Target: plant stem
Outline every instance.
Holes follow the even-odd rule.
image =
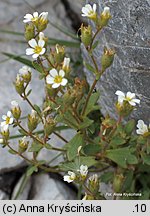
[[[80,184],[78,188],[78,192],[77,197],[78,200],[81,200],[82,190],[82,184]]]
[[[82,117],[84,115],[88,104],[90,98],[96,85],[98,80],[96,79],[95,79],[90,90],[86,99],[84,107],[82,113]]]
[[[68,143],[68,141],[58,133],[57,132],[53,132],[54,134],[66,143]]]

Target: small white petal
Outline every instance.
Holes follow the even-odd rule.
[[[138,104],[140,104],[140,100],[135,98],[136,99],[132,99],[132,101]]]
[[[6,122],[4,121],[2,122],[1,123],[1,127],[4,127],[6,124]]]
[[[38,42],[38,44],[40,47],[44,47],[45,43],[45,41],[40,39]]]
[[[34,49],[32,48],[27,48],[26,51],[26,55],[32,55],[34,53]]]
[[[7,116],[6,115],[2,115],[2,119],[5,120],[6,120]]]
[[[27,14],[23,17],[26,19],[30,19],[30,21],[33,17],[31,14]]]
[[[39,55],[40,54],[36,54],[36,53],[32,55],[32,58],[37,59]]]
[[[55,76],[58,76],[58,73],[56,69],[54,68],[50,70],[50,75],[55,78]]]
[[[53,84],[54,82],[54,78],[49,75],[46,77],[46,82],[49,84]]]
[[[67,175],[63,177],[65,179],[63,180],[69,183],[73,182],[73,179],[70,178],[70,176],[67,176]]]
[[[118,90],[114,93],[119,96],[124,96],[125,98],[125,95],[122,91]]]
[[[33,17],[38,17],[38,12],[34,12],[33,15]]]
[[[42,48],[42,52],[41,50],[40,55],[43,55],[45,53],[46,49],[44,48]]]
[[[133,99],[131,98],[135,98],[135,93],[127,92],[127,96],[126,94],[127,97]]]
[[[128,101],[131,106],[136,106],[136,103],[132,101]]]
[[[62,70],[59,71],[59,76],[64,77],[65,76],[65,72]]]
[[[94,10],[93,9],[91,5],[90,4],[86,4],[85,7],[90,11]]]
[[[13,118],[10,118],[9,124],[12,124],[13,122]]]
[[[9,125],[7,124],[3,126],[2,129],[3,131],[7,131],[9,129]]]
[[[54,83],[52,86],[52,88],[57,88],[62,84],[60,83]]]
[[[10,116],[12,115],[10,111],[8,111],[7,114],[8,117],[12,117]]]
[[[63,86],[65,86],[67,84],[68,80],[65,78],[63,78],[61,84]]]
[[[37,45],[37,43],[35,39],[32,39],[28,41],[28,44],[33,48],[35,48]]]
[[[93,11],[96,12],[96,9],[97,5],[95,4],[93,4]]]

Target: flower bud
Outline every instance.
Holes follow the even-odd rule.
[[[123,184],[124,176],[121,174],[117,175],[115,175],[113,182],[113,187],[115,193],[116,191],[116,193],[121,191],[122,186]]]
[[[9,131],[9,127],[7,126],[8,127],[4,126],[6,127],[1,126],[1,134],[3,138],[4,144],[5,142],[5,141],[9,139],[9,135],[10,135]]]
[[[69,106],[73,104],[76,98],[77,94],[75,90],[71,89],[68,90],[68,92],[67,90],[63,96],[63,100],[64,106]]]
[[[31,68],[27,66],[23,66],[23,67],[19,69],[19,73],[21,77],[22,77],[24,82],[27,83],[29,83],[31,80]]]
[[[30,141],[28,141],[26,136],[25,136],[20,140],[19,141],[19,145],[18,152],[22,154],[23,153],[27,150],[29,142]]]
[[[44,131],[46,136],[49,136],[53,131],[56,125],[56,121],[52,118],[51,117],[47,117],[46,120],[45,124],[44,125]]]
[[[26,40],[28,41],[35,37],[35,28],[33,23],[29,23],[28,25],[28,22],[25,26],[25,34],[24,35]]]
[[[111,19],[110,8],[109,7],[105,7],[103,11],[100,16],[99,25],[101,27],[103,27],[107,25],[109,20]]]
[[[15,88],[19,95],[23,95],[21,94],[23,93],[25,89],[24,86],[24,82],[22,78],[18,73],[16,79],[16,80],[14,84],[15,86]]]
[[[65,50],[64,46],[61,46],[57,44],[55,48],[56,50],[54,53],[54,58],[56,62],[56,63],[60,64],[63,60],[65,55]]]
[[[90,25],[86,27],[85,25],[84,27],[82,23],[81,28],[81,39],[82,43],[86,46],[84,47],[87,47],[91,44],[92,40],[92,29]]]
[[[36,128],[38,124],[38,119],[37,112],[33,110],[32,110],[31,114],[28,115],[28,128],[30,132],[31,130],[31,132],[36,129]]]
[[[11,112],[14,118],[18,120],[20,118],[21,114],[21,110],[17,102],[16,101],[12,101],[11,103],[12,107]]]
[[[37,28],[39,32],[40,32],[46,29],[47,27],[48,21],[47,16],[48,18],[48,12],[42,12],[39,17],[38,22]]]
[[[123,101],[123,103],[121,104],[118,102],[116,103],[116,107],[117,111],[120,116],[125,117],[129,116],[134,109],[134,107],[129,104],[128,101]]]
[[[89,177],[88,182],[88,188],[89,188],[91,192],[95,193],[98,192],[99,188],[99,182],[97,174],[92,175],[94,176]]]
[[[110,67],[113,62],[114,58],[115,52],[113,49],[109,49],[105,47],[104,48],[104,52],[102,56],[101,61],[102,72],[103,72],[109,67]]]
[[[46,38],[43,32],[40,32],[39,35],[39,40],[44,40],[45,42],[45,48],[47,46],[48,38],[47,36]]]
[[[64,61],[62,67],[63,71],[67,73],[66,74],[70,72],[70,58],[66,58],[65,56]]]

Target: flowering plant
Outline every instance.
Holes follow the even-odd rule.
[[[111,18],[109,7],[105,7],[103,11],[99,14],[97,12],[97,4],[87,4],[82,9],[82,16],[90,19],[96,27],[96,32],[93,32],[91,25],[85,26],[82,24],[80,29],[81,33],[81,42],[85,47],[93,64],[84,61],[84,66],[94,74],[95,79],[90,89],[88,90],[86,80],[72,76],[70,59],[65,51],[65,47],[58,44],[52,49],[49,48],[48,39],[43,32],[47,27],[48,23],[48,13],[43,11],[40,15],[36,12],[24,15],[25,31],[25,36],[28,46],[25,53],[33,58],[32,67],[24,66],[20,69],[18,74],[14,83],[15,88],[20,97],[28,103],[31,108],[31,112],[27,117],[27,125],[25,128],[22,123],[22,112],[19,104],[15,101],[11,102],[11,110],[7,114],[2,116],[1,129],[1,137],[0,141],[3,146],[9,149],[9,152],[21,157],[30,164],[27,174],[28,176],[38,171],[43,170],[47,172],[63,173],[63,181],[70,183],[75,183],[78,188],[78,198],[89,199],[108,199],[101,187],[102,183],[111,184],[111,190],[117,193],[130,192],[142,193],[141,198],[150,198],[150,181],[145,177],[149,174],[150,162],[150,126],[146,125],[143,120],[139,120],[137,124],[137,129],[135,135],[135,120],[123,121],[123,119],[127,117],[133,112],[140,102],[135,93],[127,92],[126,94],[119,90],[113,93],[118,96],[118,100],[115,105],[118,119],[113,119],[108,115],[98,120],[94,117],[99,109],[97,102],[99,98],[99,92],[95,92],[94,90],[98,81],[110,66],[113,62],[116,50],[105,47],[101,60],[101,67],[100,69],[94,56],[94,51],[98,44],[96,37],[107,24]],[[45,96],[44,103],[42,107],[32,104],[29,98],[31,90],[28,91],[29,84],[32,80],[33,67],[40,76],[40,80],[44,80],[45,86]],[[38,155],[42,149],[59,152],[63,157],[63,161],[54,166],[43,160],[38,160]],[[16,146],[12,145],[11,141],[10,127],[13,126],[20,134],[21,138]],[[58,132],[61,128],[66,129],[70,128],[74,130],[76,134],[69,141]],[[52,134],[56,135],[64,142],[64,146],[60,148],[52,145],[50,139]],[[33,152],[33,157],[29,159],[26,152]],[[40,133],[37,127],[41,128]]]

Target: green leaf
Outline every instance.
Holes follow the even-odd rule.
[[[81,164],[86,165],[89,167],[90,167],[95,165],[99,162],[95,160],[95,157],[91,156],[81,156],[80,159],[80,165],[83,165]],[[77,159],[76,158],[76,160],[77,160]]]
[[[39,152],[43,147],[43,145],[39,143],[33,142],[31,146],[28,151],[31,152]]]
[[[19,134],[25,135],[29,135],[21,129],[19,129],[17,130],[21,133]]]
[[[126,143],[126,140],[120,137],[113,137],[110,143],[111,146],[117,146],[122,145]]]
[[[49,144],[45,144],[45,148],[49,150],[53,149],[51,148],[53,147]]]
[[[148,164],[146,165],[150,165],[150,155],[142,154],[143,163]]]
[[[27,96],[29,96],[31,94],[32,90],[31,88],[26,95]]]
[[[99,152],[100,152],[101,148],[100,145],[96,144],[90,144],[86,145],[83,149],[85,154],[88,155],[94,155]]]
[[[24,33],[13,31],[12,31],[1,29],[0,32],[1,33],[9,34],[14,35],[20,36],[24,36]]]
[[[32,61],[31,61],[27,59],[14,54],[3,52],[2,53],[2,54],[10,58],[11,59],[15,60],[28,66],[32,68],[34,68],[32,64]]]
[[[101,182],[108,183],[113,180],[114,176],[114,172],[107,172],[105,173],[100,176],[100,178]]]
[[[39,106],[35,104],[34,103],[34,108],[36,111],[36,112],[40,114],[41,112],[41,110]]]
[[[57,120],[58,122],[62,122],[66,124],[72,128],[76,129],[77,131],[78,129],[78,122],[77,124],[76,120],[72,114],[71,111],[67,111],[63,114],[59,115],[59,119],[58,117]]]
[[[59,165],[59,168],[63,170],[64,171],[75,171],[80,167],[76,167],[79,166],[74,162],[65,162],[67,163],[63,163]]]
[[[34,172],[38,172],[38,168],[35,166],[30,166],[27,170],[27,171],[26,175],[29,176],[31,176]]]
[[[87,116],[91,111],[98,110],[99,109],[99,105],[94,105],[96,104],[98,100],[100,95],[99,92],[96,92],[92,94],[88,102],[87,107],[85,112],[85,116]]]
[[[16,152],[14,150],[10,149],[7,151],[11,154],[17,155],[16,154]]]
[[[120,166],[124,168],[127,168],[127,164],[137,164],[138,162],[138,161],[135,155],[132,154],[133,151],[127,147],[123,148],[120,148],[112,150],[107,150],[106,153],[106,157],[110,159],[116,163]]]
[[[70,161],[74,159],[77,155],[78,154],[78,150],[79,146],[83,146],[85,143],[84,138],[83,140],[83,135],[79,133],[75,135],[69,142],[68,144],[67,142],[67,148],[68,148],[67,152],[68,160]]]
[[[130,191],[130,188],[132,184],[133,178],[133,173],[134,175],[133,171],[129,171],[126,175],[125,179],[122,186],[122,192],[124,192],[128,190]]]
[[[94,121],[86,117],[82,120],[84,121],[79,125],[79,129],[83,129],[89,127]]]
[[[94,41],[94,45],[93,43],[92,48],[93,50],[98,46],[99,42],[100,41],[96,41],[95,43]]]
[[[135,120],[131,119],[133,120],[127,121],[129,122],[125,125],[125,129],[124,127],[126,133],[129,135],[131,135],[131,134],[133,131],[135,127]]]
[[[97,72],[96,71],[94,67],[88,63],[84,62],[84,66],[90,71],[93,73]]]
[[[36,70],[41,73],[43,73],[43,68],[39,65],[40,64],[36,62],[38,61],[33,61],[32,63],[35,70]]]
[[[49,38],[48,41],[48,45],[56,45],[57,44],[62,45],[67,47],[71,47],[78,48],[80,47],[80,42],[76,42],[72,41],[62,40],[51,38]]]

